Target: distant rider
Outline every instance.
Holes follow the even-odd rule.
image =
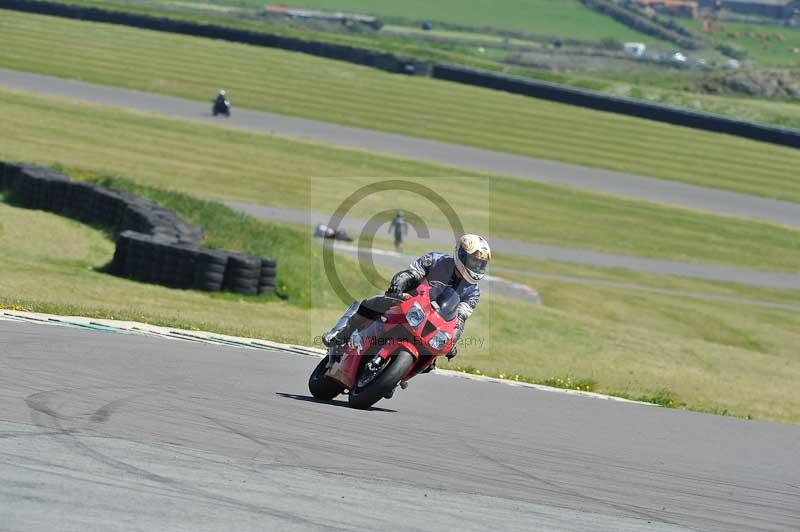
[[[394,242],[395,248],[398,253],[402,252],[403,237],[408,235],[408,224],[405,219],[404,212],[402,211],[398,211],[394,219],[391,223],[389,229],[390,234],[394,229]]]
[[[458,309],[458,327],[452,349],[446,356],[450,359],[457,355],[457,345],[467,320],[479,303],[480,295],[479,282],[484,277],[487,266],[491,259],[491,251],[487,242],[483,237],[468,233],[459,239],[453,256],[435,252],[430,252],[414,261],[408,268],[399,272],[392,278],[386,296],[397,296],[415,289],[423,279],[442,282],[454,289],[461,299]],[[323,343],[328,347],[332,347],[332,360],[341,355],[353,332],[369,321],[375,320],[396,301],[382,296],[377,296],[360,302],[356,302],[349,308],[333,328],[322,336]]]
[[[220,90],[214,101],[214,108],[218,111],[222,112],[226,111],[230,104],[227,99],[225,90]]]

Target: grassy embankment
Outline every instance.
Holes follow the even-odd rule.
[[[266,337],[289,341],[307,337],[310,333],[309,322],[316,314],[301,304],[295,305],[266,296],[255,298],[237,298],[230,295],[177,290],[120,279],[100,272],[113,256],[114,245],[107,233],[55,215],[0,204],[0,307],[73,315],[140,321],[184,328],[194,328],[247,336]],[[310,248],[294,247],[269,248],[268,256],[277,255],[290,262],[281,265],[296,264],[308,260]],[[284,290],[301,302],[306,287],[284,283]],[[334,320],[336,310],[319,310],[322,321]],[[281,228],[282,242],[301,236]],[[248,231],[247,237],[260,236]],[[269,228],[262,224],[259,228],[264,231]],[[257,239],[253,246],[260,249]]]
[[[748,59],[755,60],[760,66],[797,68],[800,64],[800,53],[794,51],[800,48],[800,28],[772,25],[726,22],[717,22],[713,24],[717,31],[713,34],[704,34],[706,38],[716,44],[725,44],[734,46],[746,52]],[[696,31],[700,31],[702,27],[701,21],[679,19],[685,26]]]
[[[584,286],[564,281],[539,279],[534,282],[546,301],[542,308],[497,297],[486,298],[470,323],[469,336],[484,340],[484,345],[465,348],[455,363],[470,370],[611,392],[687,404],[691,408],[796,423],[800,396],[794,387],[800,368],[794,348],[798,343],[800,314],[607,287]],[[110,277],[96,271],[110,259],[113,247],[103,234],[48,214],[0,206],[0,302],[39,310],[122,318],[307,343],[342,310],[320,275],[318,252],[307,246],[307,229],[256,222],[222,208],[146,189],[193,222],[205,226],[209,243],[278,257],[284,265],[279,278],[291,300],[248,299],[167,289]],[[339,176],[348,187],[363,182],[352,175],[384,177],[428,175],[433,186],[461,174],[455,170],[253,134],[39,97],[20,98],[3,91],[0,106],[9,133],[0,147],[0,159],[20,159],[80,168],[76,178],[113,173],[124,175],[140,184],[183,191],[198,196],[271,201],[278,205],[309,207],[309,175]],[[729,220],[495,177],[490,190],[491,227],[509,227],[504,218],[537,228],[537,235],[578,246],[591,225],[602,248],[613,250],[628,245],[674,256],[738,262],[737,256],[768,267],[796,262],[797,244],[795,233],[770,226]],[[676,290],[708,288],[737,296],[739,288],[648,275],[635,282],[665,282]],[[665,225],[662,238],[647,228],[666,221],[693,230],[673,235]],[[742,288],[742,296],[781,300],[780,295]],[[375,290],[354,278],[347,282],[362,296]],[[388,206],[391,198],[378,197],[372,209]],[[508,256],[497,261],[509,267],[521,266]],[[547,222],[551,218],[572,220],[572,225]],[[750,231],[751,239],[736,238],[738,231]],[[597,277],[626,274],[597,270]],[[483,177],[466,175],[463,179],[483,183]],[[729,222],[737,229],[725,237]],[[647,248],[657,238],[661,248]],[[708,246],[696,244],[708,237]],[[584,277],[592,269],[581,267]]]
[[[365,68],[282,51],[105,25],[0,11],[0,30],[11,45],[0,49],[0,66],[186,97],[206,101],[221,85],[230,90],[235,105],[424,137],[584,165],[610,169],[793,201],[800,201],[800,183],[791,171],[800,161],[799,151],[730,137],[577,108],[433,80],[396,76]]]
[[[614,38],[620,40],[648,40],[647,36],[596,12],[586,8],[578,0],[501,0],[493,2],[475,3],[466,8],[463,3],[453,0],[446,0],[433,3],[422,0],[407,0],[402,2],[363,0],[289,0],[281,3],[289,6],[322,9],[332,11],[345,11],[383,16],[389,19],[426,20],[476,27],[488,27],[557,36],[573,36],[588,40],[600,40],[606,38]],[[225,5],[244,5],[260,7],[264,4],[258,0],[210,0],[205,3]],[[162,3],[169,3],[169,0],[158,0]]]
[[[398,177],[424,182],[444,196],[470,228],[489,229],[495,237],[663,258],[779,270],[796,271],[800,249],[797,232],[771,225],[610,197],[508,178],[481,176],[450,168],[239,131],[93,105],[0,91],[0,111],[10,133],[0,147],[0,158],[62,165],[102,173],[115,172],[147,185],[178,190],[200,196],[330,212],[354,189],[377,178]],[[436,209],[419,203],[419,198],[387,192],[373,196],[353,213],[365,217],[370,209],[404,208],[428,217],[429,223],[447,227]],[[328,183],[312,176],[324,176]]]
[[[442,23],[462,28],[462,32],[438,28],[438,32],[480,38],[484,36],[491,37],[494,30],[516,32],[542,38],[549,37],[573,38],[584,42],[601,41],[605,39],[644,41],[650,43],[661,41],[584,7],[576,0],[532,0],[524,3],[517,0],[503,0],[492,5],[474,6],[469,10],[453,9],[447,2],[427,4],[420,9],[420,2],[405,3],[375,2],[330,2],[313,0],[309,2],[287,2],[282,5],[372,14],[382,17],[387,24],[397,28],[416,29],[423,20],[431,20],[436,25]],[[265,4],[256,0],[202,0],[198,1],[144,0],[55,0],[67,4],[93,6],[146,14],[168,14],[172,17],[201,22],[217,22],[232,26],[297,36],[313,37],[327,41],[381,48],[392,51],[415,50],[421,54],[434,56],[450,52],[455,56],[465,51],[456,46],[442,47],[427,50],[417,44],[396,40],[379,32],[350,30],[336,31],[336,24],[294,22],[258,16]]]
[[[402,38],[390,27],[379,33],[346,31],[336,27],[300,25],[258,17],[256,8],[228,7],[223,5],[189,2],[131,1],[63,0],[67,3],[88,5],[234,27],[387,51],[428,60],[468,65],[491,70],[497,70],[598,91],[750,120],[800,128],[800,110],[796,103],[764,100],[747,97],[705,94],[706,74],[700,71],[665,68],[631,63],[631,70],[593,70],[589,72],[554,72],[511,65],[504,62],[507,51],[490,47],[482,52],[477,48],[482,41],[497,41],[497,35],[478,28],[462,32],[437,29],[424,34],[449,38],[443,42],[416,39],[411,27],[404,27]],[[593,22],[592,27],[602,28],[597,38],[619,38],[618,25],[594,24],[597,13],[576,6],[571,2],[553,2],[536,6],[546,17],[537,17],[537,22],[546,21],[549,27],[557,20],[561,24],[559,37],[585,39],[587,21]],[[550,54],[558,53],[549,43],[553,40],[539,36],[537,42],[520,41],[516,43],[541,48]],[[673,44],[656,42],[646,35],[628,36],[633,40],[659,44],[658,49],[673,50]],[[797,40],[800,30],[785,28],[787,42]],[[797,65],[795,54],[788,54],[781,66]]]

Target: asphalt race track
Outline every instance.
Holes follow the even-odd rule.
[[[250,350],[0,320],[0,529],[7,531],[212,530],[398,530],[735,531],[798,531],[800,524],[800,427],[782,426],[433,375],[424,376],[371,412],[310,400],[305,379],[318,360],[286,353]]]
[[[232,117],[225,119],[211,117],[211,102],[206,103],[52,77],[0,69],[0,87],[152,112],[174,117],[220,124],[341,146],[526,179],[667,204],[716,213],[756,219],[800,229],[800,204],[769,199],[599,169],[589,168],[423,139],[238,108],[234,96]]]

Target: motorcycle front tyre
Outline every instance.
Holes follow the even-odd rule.
[[[409,370],[415,364],[415,358],[408,352],[403,350],[399,350],[396,355],[392,355],[387,367],[376,377],[363,388],[359,388],[357,382],[349,393],[349,406],[358,409],[366,409],[372,406],[394,389]],[[364,365],[359,371],[359,376],[365,369]]]

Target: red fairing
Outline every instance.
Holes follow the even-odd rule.
[[[435,359],[450,352],[453,345],[458,323],[457,317],[447,321],[434,307],[430,295],[430,285],[424,280],[407,300],[394,307],[380,320],[376,321],[353,333],[341,361],[330,368],[326,374],[337,380],[349,389],[354,385],[360,368],[365,361],[378,356],[385,360],[402,349],[411,354],[418,361],[401,380],[406,380],[430,366]],[[406,316],[416,304],[423,310],[424,318],[417,327],[412,327]],[[430,341],[440,332],[446,333],[449,339],[439,350],[431,346]],[[420,358],[424,355],[432,355],[425,358],[420,365]]]

